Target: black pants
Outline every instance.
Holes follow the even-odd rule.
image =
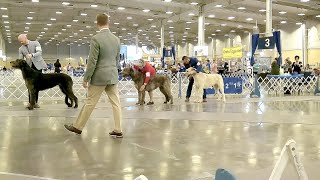
[[[38,70],[34,65],[33,62],[31,68],[41,73],[42,73],[42,69]],[[35,100],[37,104],[38,102],[38,92],[34,92],[37,93],[34,95],[36,95],[35,99],[36,98]],[[29,102],[30,104],[30,92],[28,92]]]
[[[189,80],[189,84],[188,85],[186,98],[190,98],[192,92],[192,88],[194,83],[194,79],[192,76]],[[203,92],[203,99],[206,99],[206,89],[204,89]]]

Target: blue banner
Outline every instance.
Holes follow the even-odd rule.
[[[242,79],[240,78],[223,78],[224,82],[224,93],[227,94],[241,94],[242,92]],[[207,94],[215,94],[215,92],[213,88],[209,88],[208,90],[207,88]]]

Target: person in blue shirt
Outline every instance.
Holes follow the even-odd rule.
[[[187,69],[191,67],[196,68],[198,73],[203,71],[201,63],[196,59],[198,58],[190,58],[186,56],[183,56],[182,60],[184,64],[186,70]],[[194,79],[192,76],[190,79],[189,77],[189,82],[187,90],[186,98],[185,102],[189,102],[189,99],[191,95],[192,91],[192,87],[194,83]],[[203,102],[207,102],[206,99],[206,91],[204,88],[203,98]]]

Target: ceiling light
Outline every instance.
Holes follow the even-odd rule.
[[[39,37],[42,37],[44,35],[40,34]]]
[[[10,32],[10,30],[8,29],[5,31]]]
[[[127,17],[128,20],[132,20],[133,18],[130,16]]]
[[[45,32],[41,32],[41,34],[45,34]]]
[[[194,16],[196,14],[192,13],[187,14],[190,16]]]
[[[32,23],[28,22],[25,24],[29,25]]]
[[[239,25],[236,27],[241,28],[243,27],[243,25]]]
[[[118,7],[118,10],[124,10],[126,8],[122,7]]]
[[[169,34],[173,34],[175,32],[171,31],[170,30]]]
[[[155,30],[154,33],[158,33],[160,31]]]
[[[210,25],[210,23],[205,23],[205,25]]]
[[[0,8],[2,10],[7,10],[7,8],[3,7]]]
[[[74,19],[73,22],[78,22],[78,20],[76,19]]]
[[[217,35],[213,33],[214,34],[210,34],[213,36]]]
[[[221,30],[216,30],[216,32],[221,32]]]
[[[174,27],[169,27],[169,29],[174,29]]]
[[[92,27],[90,26],[86,26],[87,29],[88,27],[88,29]]]
[[[279,14],[285,14],[288,13],[284,11],[280,11]]]
[[[148,9],[144,9],[143,12],[150,12],[150,10]]]
[[[116,22],[113,24],[118,25],[121,23]]]
[[[239,7],[238,10],[245,10],[247,8],[243,7]]]
[[[311,0],[301,0],[301,2],[309,2]]]
[[[252,21],[254,19],[252,18],[247,18],[246,20],[248,21]]]
[[[266,12],[266,10],[265,9],[261,9],[258,11],[262,12]]]
[[[47,26],[52,26],[52,24],[47,24]]]
[[[306,14],[302,13],[297,14],[300,16],[304,16]]]
[[[126,31],[126,28],[122,28],[121,30]]]
[[[214,7],[220,8],[223,6],[221,5],[217,5]]]
[[[62,12],[61,11],[57,11],[56,14],[62,14]]]
[[[67,25],[67,27],[71,27],[71,25]]]
[[[297,21],[296,25],[302,25],[304,23],[298,22]]]
[[[210,18],[214,18],[216,16],[214,15],[209,15],[208,17]]]
[[[234,30],[229,31],[233,33],[236,31]]]
[[[2,15],[3,18],[8,18],[8,15]]]
[[[69,37],[72,38],[74,36],[70,35]]]
[[[186,30],[190,30],[190,28],[185,28]]]
[[[226,34],[224,36],[228,37],[230,35]]]
[[[8,21],[4,21],[5,24],[8,24],[10,22]]]
[[[192,2],[189,4],[194,5],[198,5],[198,3],[196,2]]]
[[[63,33],[59,32],[57,33],[60,35]]]
[[[32,20],[34,18],[32,17],[27,17],[27,19]]]
[[[44,30],[48,30],[48,28],[44,28]]]
[[[73,33],[74,35],[78,35],[78,33]]]
[[[71,4],[68,2],[62,2],[62,5],[66,5],[66,6]]]
[[[231,16],[227,18],[230,20],[235,19],[235,17]]]
[[[39,0],[32,0],[32,2],[39,2]]]
[[[138,27],[140,25],[136,24],[133,24],[134,27]]]
[[[5,26],[5,28],[11,28],[9,26]]]
[[[98,7],[98,5],[92,4],[91,7],[96,8]]]
[[[78,30],[81,32],[85,31],[81,29],[82,30]]]
[[[156,26],[154,25],[150,26],[153,28],[156,28]]]
[[[54,18],[52,18],[49,20],[56,21],[56,19]]]
[[[152,21],[154,20],[151,18],[147,20]]]
[[[173,0],[164,0],[164,2],[171,2]]]
[[[281,21],[280,23],[282,24],[286,24],[288,22],[286,21]]]
[[[320,18],[320,15],[318,15],[315,17]]]
[[[171,11],[167,11],[166,14],[173,14],[173,12]]]
[[[66,31],[66,29],[62,29],[62,31]]]
[[[91,36],[93,36],[93,34],[88,34]]]
[[[137,31],[142,32],[144,31],[140,29]]]
[[[221,26],[226,26],[228,24],[221,24]]]
[[[170,23],[174,22],[171,20],[166,21],[169,23]]]
[[[86,13],[82,13],[79,15],[83,16],[87,16],[87,14]]]

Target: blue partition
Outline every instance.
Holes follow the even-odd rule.
[[[224,93],[227,94],[241,94],[242,92],[242,80],[241,78],[225,77],[227,78],[223,78],[224,82]],[[215,94],[215,92],[213,88],[209,88],[208,90],[207,88],[207,94]]]

